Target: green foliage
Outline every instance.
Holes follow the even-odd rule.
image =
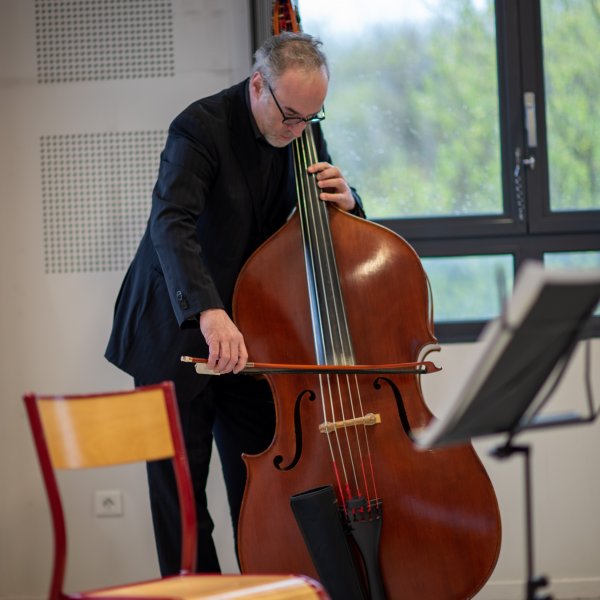
[[[542,9],[544,45],[546,101],[551,199],[552,210],[596,209],[600,207],[600,109],[598,103],[600,91],[600,70],[598,59],[600,32],[600,2],[596,0],[545,0]]]
[[[480,214],[501,212],[501,195],[496,71],[493,11],[489,6],[483,10],[475,9],[470,0],[448,0],[429,21],[397,25],[380,25],[353,39],[323,35],[332,65],[333,76],[328,101],[328,117],[324,125],[326,133],[334,129],[336,135],[328,135],[333,156],[361,191],[370,217]]]
[[[477,255],[479,256],[423,258],[423,264],[432,286],[436,320],[445,322],[486,320],[499,314],[502,307],[501,291],[508,293],[513,287],[513,258],[509,255]]]
[[[499,214],[502,210],[502,200],[495,29],[493,1],[447,0],[432,11],[430,19],[399,24],[382,23],[355,37],[321,31],[319,22],[305,23],[305,29],[322,37],[332,64],[333,75],[327,104],[328,114],[324,127],[335,160],[361,192],[369,217],[454,216],[473,214]],[[600,0],[543,0],[544,42],[552,203],[553,209],[596,208],[600,205],[600,140],[598,41],[600,37]]]

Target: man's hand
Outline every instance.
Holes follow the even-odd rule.
[[[200,328],[209,349],[207,368],[222,374],[230,372],[238,373],[245,367],[248,357],[247,350],[241,333],[225,311],[221,309],[209,309],[200,313]]]
[[[356,203],[349,186],[346,181],[339,168],[332,165],[326,162],[319,162],[308,167],[308,172],[316,175],[317,185],[321,189],[320,199],[324,201],[331,202],[343,210],[348,212],[354,209]]]

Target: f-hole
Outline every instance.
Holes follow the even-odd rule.
[[[299,461],[302,453],[302,430],[300,410],[302,399],[305,397],[312,402],[316,399],[316,394],[310,390],[305,390],[300,393],[296,399],[294,409],[294,421],[295,441],[296,447],[294,456],[291,462],[286,466],[281,466],[284,460],[283,455],[278,455],[273,459],[273,463],[276,469],[282,471],[287,471],[293,469]]]
[[[391,389],[394,395],[396,402],[398,412],[402,426],[407,436],[413,441],[415,441],[408,418],[400,390],[398,388],[394,382],[388,378],[384,377],[379,377],[374,380],[373,386],[376,390],[380,390],[382,387],[381,382],[385,382]]]

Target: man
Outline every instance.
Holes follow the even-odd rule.
[[[219,565],[211,534],[213,526],[206,504],[205,488],[214,434],[221,459],[233,523],[235,529],[245,483],[245,468],[240,454],[256,454],[268,446],[274,433],[274,407],[267,383],[241,374],[248,357],[242,333],[231,320],[231,303],[236,277],[249,255],[283,224],[296,203],[290,142],[301,135],[308,123],[322,120],[329,75],[326,59],[319,48],[320,42],[305,34],[286,33],[269,40],[259,49],[250,78],[213,96],[195,102],[172,122],[161,160],[148,226],[117,297],[113,328],[105,357],[133,376],[136,386],[174,380],[196,499],[198,522],[199,571],[219,572]],[[150,499],[161,572],[163,576],[178,572],[180,556],[180,527],[173,472],[164,460],[148,464]],[[348,185],[338,168],[332,166],[319,127],[315,127],[320,162],[309,167],[322,190],[321,199],[363,216],[358,197]],[[208,366],[223,377],[201,377],[179,360],[181,355],[208,356]]]

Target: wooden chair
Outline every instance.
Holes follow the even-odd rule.
[[[173,384],[166,382],[129,391],[90,395],[50,396],[26,395],[24,399],[49,501],[54,531],[54,563],[48,600],[115,598],[159,598],[164,599],[211,598],[315,599],[328,598],[321,585],[308,577],[287,575],[203,575],[194,573],[196,554],[196,519],[191,480],[179,419]],[[68,594],[63,589],[67,557],[65,516],[54,470],[90,468],[161,459],[170,458],[174,466],[182,518],[182,551],[180,575],[98,590]]]

